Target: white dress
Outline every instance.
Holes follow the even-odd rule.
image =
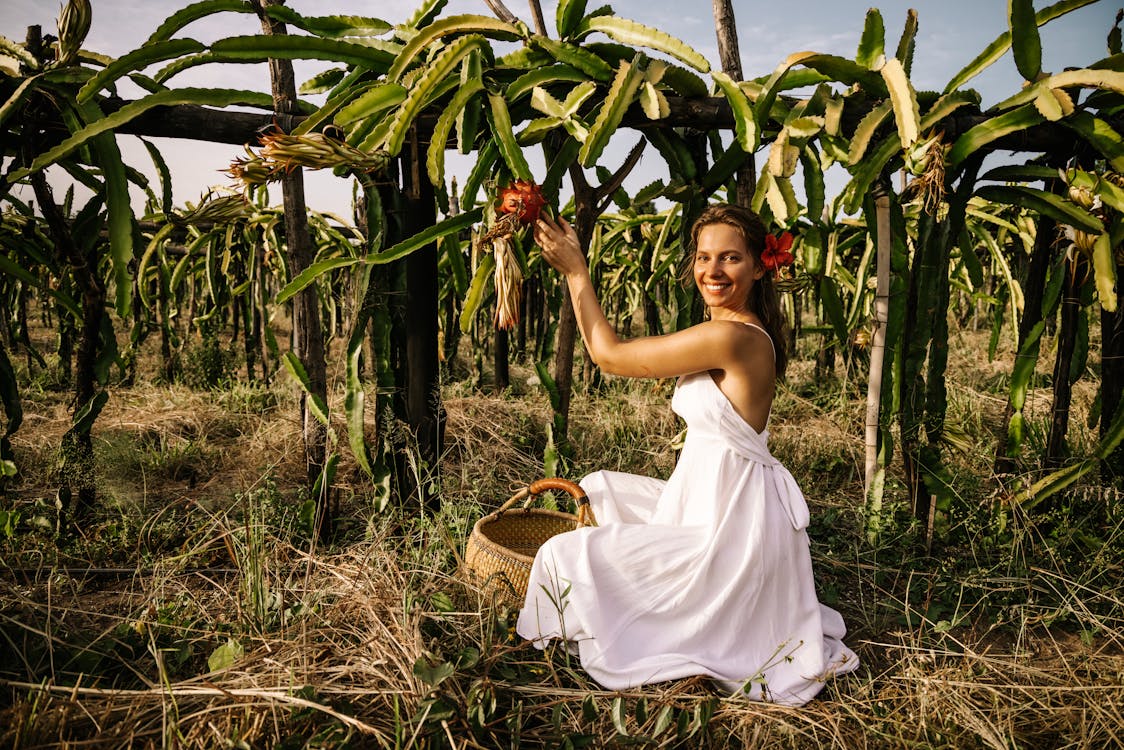
[[[694,675],[711,675],[728,691],[787,705],[802,705],[818,693],[828,677],[856,669],[858,657],[841,642],[846,630],[840,613],[819,603],[814,588],[807,533],[809,511],[794,477],[767,451],[767,433],[758,433],[739,416],[707,371],[679,378],[671,406],[688,424],[686,440],[676,467],[668,481],[604,470],[581,480],[600,525],[557,535],[541,547],[532,566],[525,604],[518,617],[517,632],[542,649],[548,639],[562,639],[577,649],[583,668],[605,689],[618,690]]]

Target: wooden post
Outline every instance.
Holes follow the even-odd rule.
[[[406,260],[407,299],[406,306],[406,402],[407,421],[415,437],[421,468],[429,477],[420,477],[419,487],[415,488],[415,498],[426,509],[435,512],[439,509],[440,498],[438,493],[429,492],[433,482],[424,480],[437,478],[442,450],[445,420],[440,394],[439,349],[439,328],[438,245],[435,241],[410,254]],[[427,144],[420,142],[415,131],[401,161],[406,210],[405,218],[406,236],[411,236],[437,223],[436,204],[433,187],[421,170]]]
[[[1047,466],[1057,468],[1063,465],[1066,452],[1066,439],[1072,395],[1072,383],[1070,378],[1071,364],[1076,345],[1078,323],[1081,312],[1081,279],[1089,272],[1085,259],[1079,258],[1076,262],[1067,263],[1061,302],[1058,335],[1057,352],[1053,374],[1053,406],[1045,460]]]
[[[1101,405],[1100,438],[1105,437],[1121,402],[1124,388],[1124,310],[1118,301],[1116,311],[1108,312],[1102,305],[1101,320],[1102,348],[1101,353]],[[1102,481],[1107,485],[1124,473],[1124,446],[1118,446],[1102,463]],[[1124,265],[1117,265],[1117,279],[1121,278],[1124,273]]]
[[[713,9],[720,61],[723,72],[736,81],[741,81],[743,77],[736,24],[732,0],[713,0]],[[736,201],[739,206],[750,207],[755,187],[755,163],[754,154],[750,153],[744,164],[738,169],[736,177]]]
[[[314,284],[296,295],[293,302],[292,351],[301,361],[307,373],[312,396],[327,400],[327,382],[323,329],[317,292]],[[308,226],[303,177],[300,167],[287,170],[281,181],[283,196],[286,242],[291,275],[295,277],[312,264],[315,255]],[[302,392],[300,406],[307,479],[311,488],[325,467],[327,448],[327,427],[319,422],[307,405],[308,394]],[[279,119],[295,112],[297,97],[293,67],[290,60],[270,59],[270,72],[275,111]],[[329,487],[322,486],[317,502],[316,527],[321,538],[327,538],[331,533],[333,522],[329,501]],[[283,4],[283,0],[254,0],[265,35],[282,35],[286,33],[284,24],[270,18],[264,12],[265,7]]]

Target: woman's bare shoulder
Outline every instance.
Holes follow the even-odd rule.
[[[698,328],[705,329],[707,338],[715,343],[728,356],[730,368],[737,369],[744,367],[755,368],[763,362],[772,362],[774,358],[774,348],[771,338],[762,325],[729,320],[709,320],[698,324]]]

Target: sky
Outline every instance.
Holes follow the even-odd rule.
[[[767,75],[790,53],[807,50],[853,58],[871,0],[794,0],[787,2],[733,0],[745,78]],[[918,0],[912,3],[885,0],[878,6],[885,22],[888,50],[895,47],[910,6],[918,11],[919,27],[911,79],[918,90],[939,90],[1006,28],[1006,0]],[[1119,6],[1101,0],[1053,21],[1042,28],[1043,70],[1054,73],[1071,66],[1083,67],[1106,55],[1105,40]],[[117,57],[139,46],[167,16],[188,4],[188,0],[92,0],[93,20],[85,48]],[[676,35],[719,67],[711,0],[618,0],[612,4],[616,14]],[[207,143],[186,139],[154,139],[173,172],[173,195],[176,206],[198,201],[210,185],[230,185],[223,172],[242,147]],[[265,64],[221,64],[196,67],[172,79],[171,85],[240,88],[269,92],[269,75]],[[410,0],[288,0],[287,5],[305,15],[372,15],[395,24],[406,19],[420,3]],[[60,3],[41,0],[0,0],[0,35],[22,42],[28,25],[41,24],[44,33],[54,33]],[[325,172],[305,172],[309,207],[349,217],[350,182]],[[1022,82],[1009,52],[967,85],[980,91],[985,108],[1017,92]],[[191,24],[179,33],[206,43],[228,36],[259,33],[260,28],[254,15],[226,13]],[[152,177],[156,173],[143,146],[135,136],[119,136],[126,162]],[[658,156],[650,153],[625,185],[633,189],[667,175]],[[442,14],[474,13],[491,15],[483,0],[450,0]],[[462,183],[472,165],[470,156],[449,153],[447,171]],[[602,161],[613,167],[613,155],[622,158],[633,140],[613,139]],[[328,64],[297,62],[298,85]],[[529,6],[516,0],[507,0],[508,7],[532,26]],[[544,15],[552,35],[556,2],[543,0]],[[61,177],[51,175],[56,185],[65,184]],[[590,0],[590,9],[605,0]],[[1035,0],[1039,10],[1048,3]]]

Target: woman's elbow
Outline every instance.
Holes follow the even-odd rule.
[[[593,357],[593,361],[603,373],[616,376],[629,377],[643,377],[643,374],[637,372],[636,363],[627,356],[623,354],[610,352],[611,353],[603,353],[598,356]]]

